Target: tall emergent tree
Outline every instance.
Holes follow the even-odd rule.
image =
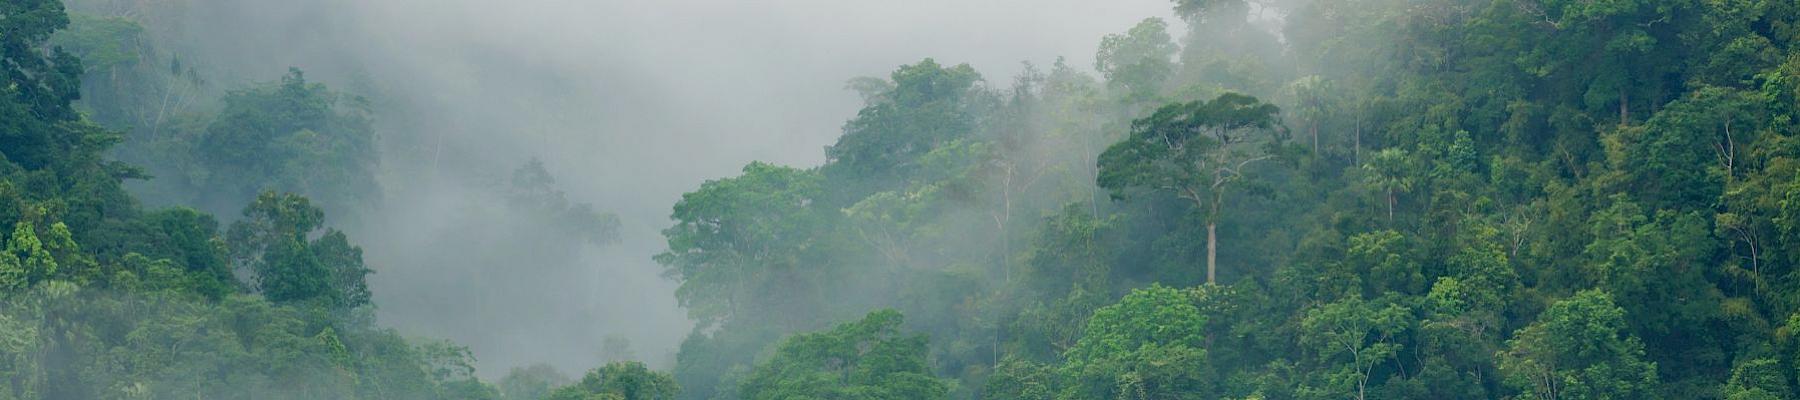
[[[1145,189],[1169,193],[1191,202],[1196,209],[1204,212],[1207,229],[1207,283],[1216,283],[1217,226],[1227,191],[1246,182],[1245,168],[1254,163],[1272,158],[1273,154],[1263,147],[1281,140],[1276,134],[1281,127],[1277,116],[1279,108],[1247,95],[1226,92],[1213,100],[1171,104],[1158,109],[1153,115],[1133,122],[1129,138],[1108,148],[1099,158],[1099,185],[1113,191],[1115,197],[1121,197],[1129,189]]]

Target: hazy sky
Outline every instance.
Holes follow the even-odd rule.
[[[184,41],[240,80],[269,81],[293,65],[339,87],[373,86],[387,102],[409,114],[377,116],[416,132],[382,132],[387,135],[441,136],[449,149],[445,161],[509,167],[538,156],[573,198],[619,214],[623,223],[622,244],[590,253],[591,266],[570,278],[593,280],[570,293],[488,293],[476,298],[441,291],[467,289],[480,274],[446,276],[414,254],[419,239],[456,234],[437,231],[458,207],[443,200],[468,195],[438,186],[409,185],[412,175],[388,172],[389,195],[390,219],[359,236],[377,273],[371,280],[382,320],[410,334],[450,338],[474,348],[484,376],[496,377],[512,366],[544,360],[571,374],[594,366],[602,334],[627,336],[645,360],[664,366],[689,326],[672,295],[674,285],[649,258],[665,248],[660,235],[675,200],[707,179],[729,176],[753,160],[801,166],[816,166],[861,102],[843,83],[856,76],[885,76],[898,66],[931,57],[944,64],[971,63],[994,87],[1007,87],[1025,60],[1046,67],[1061,55],[1077,68],[1090,69],[1101,36],[1124,31],[1147,16],[1172,20],[1169,0],[798,0],[764,1],[633,0],[590,1],[548,0],[475,1],[471,0],[191,0],[207,6],[193,7]],[[468,326],[448,324],[445,311],[484,321],[507,332],[470,332]],[[503,305],[428,307],[417,299],[442,297]],[[535,306],[558,318],[527,320],[498,310]],[[482,268],[521,269],[517,264]]]

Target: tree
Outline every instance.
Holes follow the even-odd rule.
[[[1792,398],[1788,379],[1780,363],[1773,359],[1765,358],[1756,358],[1742,363],[1733,369],[1731,376],[1722,389],[1722,395],[1725,400],[1779,400]]]
[[[60,135],[67,130],[51,126],[55,122],[79,119],[70,103],[79,97],[79,80],[82,69],[80,61],[60,48],[47,48],[43,46],[54,32],[68,26],[69,20],[60,0],[25,0],[12,2],[0,7],[0,32],[7,32],[0,40],[0,74],[6,84],[0,86],[0,124],[0,146],[8,160],[30,169],[36,169],[55,162],[56,150],[70,144]]]
[[[1644,360],[1644,345],[1626,331],[1624,310],[1615,305],[1611,296],[1602,290],[1586,290],[1558,302],[1542,313],[1534,323],[1517,331],[1500,354],[1498,366],[1508,385],[1520,391],[1521,398],[1539,400],[1644,399],[1656,398],[1657,364]]]
[[[1410,191],[1414,185],[1414,180],[1410,166],[1410,161],[1405,151],[1397,148],[1387,148],[1373,154],[1363,166],[1365,184],[1384,194],[1388,221],[1392,222],[1394,215],[1394,210],[1397,200],[1396,193]]]
[[[35,398],[41,377],[36,375],[43,373],[37,359],[41,341],[36,327],[24,321],[16,320],[5,313],[0,313],[0,399],[10,400]]]
[[[643,363],[632,361],[611,362],[603,367],[588,371],[578,383],[557,389],[543,399],[549,400],[673,400],[680,391],[673,377],[666,373],[649,370]]]
[[[831,215],[815,207],[823,192],[821,176],[815,171],[776,166],[759,162],[746,165],[741,176],[705,182],[697,191],[685,194],[674,207],[675,225],[663,231],[669,250],[657,255],[656,260],[666,268],[665,275],[681,280],[676,296],[702,327],[718,324],[740,316],[745,307],[755,305],[750,295],[764,289],[763,284],[781,283],[771,277],[783,271],[796,268],[821,219]]]
[[[1321,121],[1331,116],[1338,101],[1338,90],[1333,82],[1317,75],[1309,75],[1293,81],[1287,85],[1287,92],[1293,96],[1295,103],[1292,109],[1305,124],[1307,132],[1311,139],[1311,149],[1314,157],[1318,157],[1320,150],[1320,138],[1319,133]]]
[[[1056,398],[1059,377],[1054,366],[1009,357],[996,365],[994,374],[988,379],[982,391],[982,399],[1001,400],[1052,400]]]
[[[252,199],[258,192],[270,190],[299,193],[317,199],[325,208],[340,215],[350,215],[373,202],[379,190],[374,175],[379,158],[365,100],[340,94],[321,84],[307,81],[301,70],[291,69],[278,83],[229,92],[221,99],[224,108],[193,143],[186,143],[188,154],[198,165],[179,166],[184,176],[200,178],[193,183],[199,197],[185,200],[218,210]]]
[[[570,379],[550,365],[541,363],[523,367],[515,367],[509,371],[507,375],[496,383],[504,399],[542,399],[549,395],[552,391],[570,384]]]
[[[875,187],[902,179],[918,168],[917,159],[946,143],[972,135],[976,127],[972,109],[982,77],[966,64],[945,68],[929,58],[918,63],[901,67],[891,74],[892,88],[872,98],[876,101],[865,106],[856,117],[845,124],[844,133],[835,144],[827,148],[827,175],[850,182],[861,182]]]
[[[1198,210],[1203,210],[1207,227],[1207,283],[1216,283],[1217,226],[1227,191],[1231,188],[1247,185],[1246,167],[1274,156],[1258,146],[1275,144],[1280,138],[1273,134],[1279,127],[1278,108],[1246,95],[1227,93],[1213,100],[1171,104],[1158,109],[1153,115],[1133,122],[1129,138],[1108,148],[1101,156],[1098,184],[1113,191],[1116,198],[1129,189],[1146,189],[1171,193],[1190,202]]]
[[[1354,235],[1350,237],[1343,262],[1352,268],[1354,276],[1366,278],[1365,289],[1358,292],[1366,296],[1376,296],[1390,292],[1418,294],[1423,291],[1426,283],[1415,253],[1411,254],[1412,243],[1403,235],[1393,230],[1383,230]]]
[[[27,222],[19,222],[5,243],[5,251],[0,253],[0,293],[12,293],[22,291],[34,283],[49,279],[57,273],[57,262],[37,235],[33,225]]]
[[[1706,276],[1720,243],[1711,233],[1706,219],[1699,211],[1687,212],[1664,210],[1648,213],[1621,194],[1612,196],[1610,206],[1596,210],[1590,218],[1589,233],[1593,239],[1584,249],[1580,269],[1591,287],[1603,288],[1630,316],[1626,323],[1637,337],[1661,351],[1650,354],[1662,363],[1662,375],[1672,379],[1694,376],[1702,371],[1723,371],[1731,367],[1723,355],[1726,345],[1701,339],[1732,331],[1719,323],[1724,300],[1716,285],[1709,283]]]
[[[655,257],[667,276],[681,282],[674,295],[696,323],[696,328],[682,344],[674,372],[685,388],[683,398],[708,398],[729,395],[759,352],[803,324],[814,324],[819,313],[827,306],[818,295],[821,291],[848,286],[830,284],[844,280],[828,257],[838,238],[833,226],[844,218],[821,198],[828,193],[821,172],[752,162],[740,176],[706,182],[699,189],[684,195],[674,208],[675,225],[663,230],[669,249]]]
[[[1538,77],[1552,79],[1589,110],[1600,111],[1610,106],[1616,107],[1619,126],[1631,124],[1631,108],[1635,105],[1657,104],[1665,101],[1664,82],[1658,81],[1679,65],[1679,24],[1669,22],[1687,11],[1691,4],[1640,0],[1599,2],[1572,0],[1547,0],[1517,4],[1516,19],[1518,26],[1507,32],[1525,44],[1515,59],[1521,68]]]
[[[1619,129],[1602,138],[1612,174],[1606,181],[1619,191],[1631,193],[1644,204],[1653,208],[1687,210],[1699,205],[1708,208],[1723,194],[1726,182],[1739,170],[1747,150],[1739,148],[1750,144],[1761,118],[1755,118],[1757,109],[1765,106],[1754,95],[1722,88],[1703,88],[1692,95],[1669,103],[1642,125]]]
[[[932,375],[927,358],[927,338],[900,333],[902,314],[892,310],[871,312],[861,320],[840,325],[828,331],[796,335],[782,342],[768,360],[755,366],[740,388],[741,398],[748,400],[825,399],[865,400],[944,399],[949,391],[945,383]]]
[[[618,240],[619,219],[616,215],[595,211],[591,204],[571,201],[564,192],[556,187],[556,181],[546,169],[540,160],[533,158],[525,164],[514,170],[506,194],[509,204],[527,212],[538,219],[537,225],[556,229],[556,236],[570,238],[573,242],[600,245],[612,244]]]
[[[1206,318],[1192,302],[1188,292],[1153,284],[1150,288],[1135,290],[1115,304],[1098,309],[1088,321],[1083,337],[1066,353],[1061,373],[1068,384],[1059,399],[1210,399],[1216,387],[1207,349]]]
[[[1403,347],[1400,343],[1401,337],[1413,324],[1411,310],[1398,304],[1381,304],[1368,302],[1354,296],[1349,298],[1321,306],[1308,312],[1300,324],[1300,341],[1324,366],[1325,391],[1332,396],[1346,396],[1359,400],[1367,399],[1371,381],[1376,378],[1376,369],[1398,355]]]
[[[244,209],[244,220],[234,223],[227,234],[234,260],[254,273],[257,289],[273,302],[308,302],[339,310],[354,308],[367,304],[370,296],[365,280],[370,271],[363,263],[361,249],[349,243],[346,235],[334,229],[323,228],[324,212],[313,206],[307,198],[292,194],[265,192]],[[316,233],[320,233],[317,239],[309,239]]]
[[[1111,34],[1103,37],[1096,56],[1095,69],[1101,73],[1110,87],[1122,94],[1127,104],[1134,104],[1154,100],[1173,73],[1175,66],[1172,58],[1179,50],[1167,32],[1167,23],[1159,18],[1146,18],[1124,34]]]
[[[1243,13],[1248,4],[1243,0],[1175,0],[1175,13],[1185,19],[1194,23],[1217,22],[1242,22],[1237,20],[1244,17]]]
[[[421,362],[437,389],[435,397],[442,399],[467,400],[499,400],[500,393],[497,389],[480,381],[475,377],[474,356],[467,347],[446,341],[426,341],[415,346],[414,351],[421,358]]]

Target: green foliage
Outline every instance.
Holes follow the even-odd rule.
[[[455,398],[453,386],[478,389],[484,385],[471,381],[453,382],[437,381],[426,371],[427,349],[412,347],[389,332],[346,326],[339,330],[310,319],[308,310],[272,304],[254,296],[232,295],[218,301],[193,301],[162,293],[125,295],[52,284],[28,292],[28,296],[8,303],[3,331],[11,344],[0,351],[13,361],[61,359],[73,366],[107,366],[103,369],[77,369],[33,362],[11,365],[24,367],[12,370],[19,398],[34,398],[32,391],[51,397],[94,398],[177,398],[181,397],[295,399],[330,398],[377,398],[392,399]],[[15,353],[15,349],[42,349],[28,353]]]
[[[1060,377],[1055,367],[1015,358],[1009,358],[996,365],[994,374],[989,378],[983,390],[981,398],[999,400],[1051,400],[1056,398]]]
[[[1416,182],[1412,175],[1415,169],[1410,166],[1406,151],[1396,148],[1387,148],[1372,154],[1367,162],[1362,166],[1364,173],[1363,184],[1377,191],[1383,196],[1387,205],[1387,214],[1389,219],[1393,219],[1394,209],[1398,200],[1397,195],[1410,191]]]
[[[782,270],[800,267],[801,257],[810,245],[791,240],[806,240],[820,219],[828,215],[814,204],[821,195],[821,178],[817,172],[758,163],[745,166],[743,176],[707,182],[700,190],[687,194],[676,204],[673,218],[679,223],[663,232],[668,241],[669,250],[656,256],[656,260],[667,268],[666,275],[680,279],[682,283],[676,294],[691,316],[705,325],[716,324],[738,316],[749,297],[770,289],[766,285],[774,283]]]
[[[1161,92],[1162,87],[1175,71],[1172,58],[1180,50],[1172,41],[1167,31],[1167,23],[1157,18],[1148,18],[1136,25],[1128,33],[1108,35],[1102,39],[1096,58],[1095,67],[1112,87],[1125,93],[1130,102],[1139,102],[1153,99]]]
[[[46,49],[43,45],[52,33],[67,26],[69,21],[60,0],[29,0],[8,3],[0,8],[0,32],[7,32],[0,40],[0,77],[5,77],[7,85],[0,89],[0,116],[6,116],[4,134],[0,134],[0,149],[7,149],[6,158],[27,168],[34,169],[52,163],[57,154],[44,152],[68,144],[55,137],[67,128],[52,127],[53,123],[76,120],[71,102],[79,96],[80,61],[60,48]]]
[[[1112,191],[1114,198],[1121,198],[1129,191],[1151,191],[1169,194],[1189,202],[1195,211],[1204,216],[1207,229],[1207,283],[1216,282],[1216,226],[1221,217],[1226,194],[1229,189],[1248,187],[1255,191],[1261,191],[1260,183],[1248,179],[1252,164],[1275,157],[1270,151],[1280,146],[1278,107],[1246,95],[1226,92],[1213,100],[1171,104],[1158,109],[1151,116],[1133,121],[1130,137],[1107,148],[1099,157],[1097,184]]]
[[[837,214],[784,205],[694,219],[761,233],[750,243],[782,249],[783,258],[730,257],[736,270],[794,271],[780,287],[803,296],[735,295],[718,278],[677,277],[737,309],[759,309],[691,337],[676,368],[727,381],[745,376],[738,364],[779,334],[853,307],[959,303],[908,314],[936,338],[937,373],[959,379],[953,395],[1009,399],[1155,397],[1159,386],[1197,382],[1194,390],[1162,392],[1223,398],[1703,398],[1792,394],[1745,368],[1787,331],[1780,322],[1800,309],[1798,255],[1800,164],[1792,132],[1800,81],[1793,45],[1800,11],[1786,2],[1184,1],[1172,2],[1189,31],[1177,47],[1168,26],[1153,18],[1101,41],[1094,78],[1061,65],[1048,75],[1029,68],[1009,92],[957,86],[958,113],[900,113],[892,94],[909,92],[898,75],[945,70],[906,65],[893,80],[861,79],[851,84],[871,105],[851,121],[805,198],[840,209]],[[1195,329],[1176,318],[1141,324],[1101,313],[1146,306],[1132,290],[1198,283],[1200,258],[1231,262],[1232,286],[1201,286],[1163,308],[1195,310]],[[1148,332],[1184,332],[1195,341],[1084,350],[1145,325]],[[772,230],[752,216],[778,209],[805,229]],[[1563,355],[1559,346],[1610,348],[1613,356]],[[1291,124],[1304,127],[1310,150],[1286,144]],[[1603,327],[1581,340],[1562,319]],[[961,272],[961,279],[928,280],[920,270]],[[1281,14],[1282,32],[1267,31],[1267,13]],[[1610,293],[1604,306],[1594,306],[1594,289]],[[735,395],[708,390],[689,398]]]
[[[1379,304],[1354,297],[1321,306],[1308,312],[1300,325],[1300,341],[1323,367],[1319,378],[1319,386],[1302,388],[1301,392],[1324,398],[1332,397],[1367,398],[1371,382],[1381,382],[1385,376],[1377,376],[1378,369],[1389,363],[1404,348],[1399,342],[1413,324],[1411,310],[1397,304]]]
[[[332,212],[350,212],[371,203],[376,192],[374,169],[377,161],[374,136],[370,128],[367,107],[360,98],[348,98],[317,83],[309,83],[301,71],[293,69],[276,84],[231,92],[222,97],[223,109],[192,145],[191,151],[198,164],[185,173],[195,178],[194,188],[205,197],[189,200],[203,205],[240,204],[267,190],[301,193],[316,198]]]
[[[884,310],[871,313],[861,320],[840,325],[828,331],[796,335],[782,342],[772,357],[756,366],[740,388],[740,398],[754,400],[799,399],[946,399],[947,385],[932,375],[926,357],[927,338],[920,336],[910,336],[899,332],[903,317],[896,311]]]
[[[1509,386],[1519,390],[1521,398],[1538,399],[1581,399],[1656,398],[1657,364],[1644,360],[1644,345],[1626,331],[1624,310],[1613,304],[1611,296],[1600,290],[1588,290],[1558,302],[1545,311],[1536,322],[1516,332],[1499,358],[1499,367]]]
[[[0,399],[131,399],[166,398],[265,399],[495,399],[499,392],[475,379],[471,368],[452,376],[434,373],[435,364],[471,366],[468,350],[440,352],[455,346],[415,346],[392,332],[372,327],[366,313],[346,312],[369,301],[360,251],[343,233],[323,228],[323,213],[302,196],[266,194],[245,210],[245,217],[223,238],[214,217],[188,208],[142,211],[121,180],[144,177],[138,170],[106,158],[122,135],[96,126],[85,113],[118,111],[94,105],[146,108],[133,102],[146,96],[116,97],[112,90],[76,111],[77,89],[105,86],[83,86],[82,76],[116,72],[140,62],[142,26],[119,18],[76,17],[80,29],[50,38],[71,21],[58,1],[32,1],[0,3],[0,225],[9,229],[0,232]],[[326,178],[331,167],[356,167],[346,159],[372,159],[373,155],[320,144],[312,148],[325,164],[290,163],[291,173]],[[231,113],[238,117],[286,113],[302,107],[241,99]],[[303,83],[296,73],[289,82],[290,99],[319,99],[323,89]],[[306,119],[292,114],[218,130],[219,134],[237,134],[268,121]],[[332,176],[318,187],[354,185],[353,179]],[[258,278],[255,286],[238,282],[239,271]],[[76,55],[91,61],[85,71]],[[234,208],[249,198],[230,199]]]
[[[33,283],[43,281],[57,274],[57,262],[37,236],[35,227],[26,222],[19,222],[6,242],[4,254],[0,254],[0,274],[6,277],[4,282],[5,288],[9,291],[17,291],[29,287]]]
[[[827,149],[828,175],[841,175],[869,182],[893,182],[917,170],[919,158],[946,143],[969,136],[976,129],[973,113],[976,84],[982,77],[966,64],[945,68],[929,58],[916,64],[904,66],[891,74],[892,88],[876,96],[847,124],[838,142]]]
[[[509,371],[507,375],[496,383],[503,399],[542,399],[547,397],[552,391],[570,384],[572,380],[547,364],[534,364],[526,367],[516,367]]]
[[[1792,394],[1788,380],[1781,366],[1777,361],[1765,358],[1747,361],[1735,367],[1721,394],[1725,400],[1775,400],[1791,398]]]
[[[706,182],[675,205],[661,263],[696,324],[667,375],[634,363],[611,363],[556,391],[557,398],[621,398],[1364,399],[1792,399],[1800,294],[1800,101],[1800,8],[1791,1],[1182,0],[1171,2],[1187,33],[1153,18],[1100,40],[1093,77],[1060,61],[1047,73],[1027,66],[1010,88],[989,87],[972,67],[926,60],[849,84],[866,102],[815,170],[750,163],[739,175]],[[374,196],[377,151],[367,103],[291,72],[280,81],[217,94],[194,66],[155,38],[158,19],[68,16],[57,1],[21,0],[0,4],[0,260],[0,398],[537,398],[565,382],[551,371],[521,370],[495,389],[474,378],[469,350],[448,343],[408,341],[368,324],[367,268],[351,238],[324,225],[359,212]],[[497,237],[563,250],[617,239],[619,221],[568,199],[535,160],[494,191],[534,221],[528,233],[471,227],[470,245]],[[146,175],[107,157],[113,154],[160,177],[137,187],[149,202],[246,213],[221,235],[218,220],[193,209],[141,210],[120,182]],[[1203,256],[1210,284],[1219,257],[1230,263],[1230,286],[1196,285]],[[898,312],[879,312],[833,329],[797,334],[890,306],[912,316],[903,334]],[[1304,127],[1305,148],[1286,144],[1289,126]],[[177,7],[136,1],[127,10]]]
[[[665,373],[652,371],[639,362],[615,362],[590,371],[578,382],[572,385],[559,388],[542,398],[549,400],[670,400],[675,399],[679,389],[672,377]]]
[[[1131,137],[1107,149],[1100,157],[1100,186],[1113,190],[1116,196],[1123,195],[1127,189],[1138,188],[1167,191],[1200,204],[1207,204],[1229,184],[1242,181],[1245,164],[1267,158],[1256,146],[1267,144],[1273,138],[1270,134],[1277,126],[1277,107],[1242,94],[1225,94],[1211,101],[1198,101],[1164,106],[1149,117],[1133,122]]]
[[[345,310],[368,304],[370,297],[364,277],[371,271],[363,265],[361,249],[349,243],[345,235],[333,229],[320,230],[324,214],[306,198],[291,194],[265,192],[244,210],[244,220],[234,223],[228,234],[234,260],[255,273],[256,289],[272,301],[313,303],[331,310]]]
[[[1416,260],[1416,256],[1409,254],[1411,246],[1406,237],[1395,231],[1384,230],[1350,236],[1344,262],[1354,269],[1346,277],[1350,282],[1366,278],[1365,289],[1358,292],[1365,296],[1373,296],[1393,292],[1409,294],[1422,293],[1425,285],[1422,270]]]
[[[1128,399],[1207,398],[1212,395],[1215,385],[1212,366],[1207,357],[1206,318],[1183,291],[1154,285],[1148,288],[1135,291],[1115,304],[1097,309],[1088,323],[1083,337],[1066,353],[1061,372],[1069,383],[1059,399],[1117,398]]]

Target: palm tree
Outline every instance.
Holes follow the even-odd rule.
[[[1385,193],[1388,221],[1392,223],[1396,198],[1396,192],[1406,192],[1412,188],[1414,181],[1408,170],[1408,161],[1406,151],[1396,148],[1387,148],[1376,153],[1362,167],[1367,173],[1364,178],[1364,183]]]

